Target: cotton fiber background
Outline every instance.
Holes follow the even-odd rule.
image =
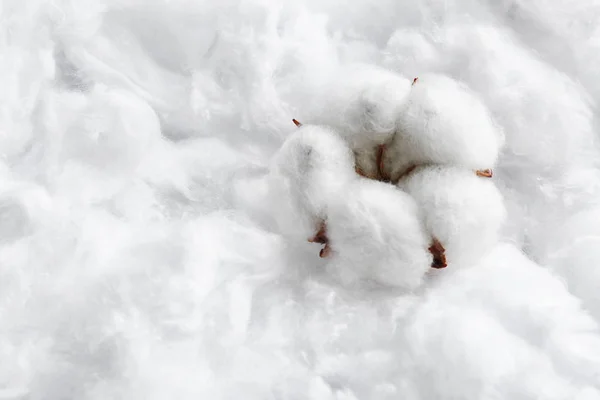
[[[600,97],[600,2],[555,0],[301,1],[103,0],[2,0],[0,8],[0,399],[600,399],[600,232],[598,118],[597,103]],[[428,72],[441,72],[465,83],[481,97],[507,138],[494,175],[509,211],[502,242],[474,268],[446,269],[431,275],[423,288],[411,294],[367,286],[349,289],[335,283],[326,272],[316,245],[289,241],[275,232],[265,176],[270,158],[294,129],[290,118],[301,120],[312,95],[336,74],[337,68],[355,61],[381,65],[409,77]]]

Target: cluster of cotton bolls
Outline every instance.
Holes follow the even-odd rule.
[[[303,123],[294,120],[299,129],[290,135],[274,158],[269,179],[270,193],[279,203],[274,212],[280,231],[295,240],[305,239],[325,245],[319,255],[328,259],[327,268],[346,285],[363,281],[395,286],[411,290],[419,287],[430,268],[463,267],[475,264],[494,247],[506,215],[501,193],[490,178],[504,141],[503,134],[480,99],[466,86],[442,74],[425,74],[412,80],[382,68],[363,64],[344,66],[313,103],[313,108]]]
[[[71,399],[317,399],[321,400],[462,399],[600,399],[600,270],[594,266],[599,256],[600,149],[597,145],[598,61],[600,8],[595,1],[415,1],[265,0],[29,0],[4,0],[0,2],[0,268],[0,400]],[[494,245],[504,209],[508,210],[498,243]],[[448,268],[431,268],[444,254]],[[304,125],[296,129],[289,119],[296,118]]]

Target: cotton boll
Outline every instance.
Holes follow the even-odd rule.
[[[418,77],[412,88],[404,106],[398,116],[398,131],[388,149],[384,159],[385,167],[393,181],[412,166],[424,163],[433,163],[462,166],[476,170],[494,168],[503,142],[503,135],[494,123],[488,110],[478,97],[464,85],[448,77],[437,74],[426,74]]]
[[[326,124],[336,128],[349,142],[353,146],[363,146],[380,144],[388,140],[395,130],[397,114],[410,90],[410,81],[406,78],[381,67],[365,64],[352,64],[335,71],[331,81],[327,84],[315,96],[315,101],[311,105],[313,115],[309,115],[307,122]]]
[[[389,141],[396,130],[396,119],[400,109],[410,89],[410,81],[404,77],[383,68],[371,65],[353,64],[336,71],[331,81],[316,93],[307,116],[302,122],[322,124],[331,126],[337,129],[357,155],[357,165],[369,176],[377,175],[376,152],[376,147]]]
[[[283,233],[307,239],[315,234],[320,220],[324,219],[328,205],[335,196],[339,195],[341,187],[355,177],[352,153],[341,137],[329,128],[305,125],[294,131],[273,158],[269,178],[269,194],[274,215],[280,229]]]
[[[412,196],[421,207],[426,227],[433,237],[437,238],[445,248],[449,265],[463,266],[475,262],[495,245],[506,216],[506,211],[501,194],[491,179],[477,176],[473,171],[457,167],[425,166],[416,169],[401,180],[397,185]]]
[[[395,286],[410,290],[419,287],[432,262],[432,257],[428,250],[431,240],[425,230],[418,206],[410,196],[390,185],[366,179],[360,178],[346,188],[344,193],[339,195],[329,210],[327,222],[327,232],[333,252],[328,268],[346,284],[352,284],[365,279],[385,285]]]

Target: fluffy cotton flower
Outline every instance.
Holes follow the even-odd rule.
[[[291,134],[273,158],[269,178],[269,195],[273,201],[273,213],[281,233],[306,239],[315,233],[320,221],[325,217],[328,205],[333,197],[341,193],[341,188],[354,177],[353,158],[352,153],[341,137],[334,131],[325,127],[304,125]]]
[[[388,184],[358,177],[346,190],[345,194],[340,195],[330,209],[327,221],[327,230],[330,243],[333,250],[329,264],[329,269],[345,283],[355,283],[360,280],[366,280],[407,289],[414,289],[420,285],[432,262],[432,256],[428,251],[431,239],[425,230],[418,205],[409,195]]]
[[[495,245],[498,239],[499,231],[506,217],[506,211],[501,194],[491,179],[479,177],[471,171],[460,167],[432,166],[423,166],[417,168],[398,182],[398,186],[412,196],[421,207],[427,229],[445,248],[449,266],[456,265],[463,266],[475,262]]]
[[[428,74],[420,76],[415,81],[404,105],[398,114],[398,130],[392,142],[387,149],[384,160],[385,168],[393,180],[398,179],[410,166],[431,163],[463,166],[474,170],[492,168],[496,163],[503,141],[503,134],[494,123],[486,107],[474,93],[464,85],[448,77],[437,74]]]
[[[335,131],[318,126],[304,125],[291,135],[274,157],[268,180],[269,203],[277,226],[282,234],[298,243],[314,236],[322,223],[326,224],[325,233],[331,253],[327,258],[329,271],[344,284],[354,284],[367,281],[410,289],[418,287],[432,263],[432,256],[428,251],[431,239],[426,232],[418,206],[411,197],[391,185],[360,177],[354,173],[352,153],[347,144]]]
[[[334,127],[346,139],[356,155],[357,166],[368,176],[376,176],[377,172],[376,153],[377,146],[389,142],[396,129],[396,120],[399,112],[410,90],[410,81],[406,78],[383,68],[372,65],[360,64],[352,64],[339,69],[331,81],[315,94],[308,116],[302,122],[324,124]]]

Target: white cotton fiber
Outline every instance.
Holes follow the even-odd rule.
[[[597,223],[600,219],[600,208],[594,207],[589,209],[585,209],[567,219],[559,231],[553,231],[556,237],[547,241],[545,252],[547,256],[542,260],[554,271],[565,279],[571,292],[582,299],[584,306],[593,314],[596,319],[600,321],[600,292],[598,288],[600,280],[600,269],[597,264],[600,257],[600,229]]]
[[[600,342],[598,322],[582,306],[580,300],[571,293],[563,280],[549,272],[546,268],[533,262],[515,248],[506,244],[499,244],[482,261],[482,268],[473,269],[470,275],[459,274],[447,282],[448,287],[457,286],[449,291],[449,297],[461,297],[467,295],[471,300],[493,311],[494,316],[510,331],[523,337],[528,342],[539,348],[544,355],[551,359],[557,371],[567,376],[572,380],[588,383],[600,388]],[[464,283],[471,288],[466,293],[464,288],[459,287]],[[530,289],[533,284],[537,287],[534,291]]]
[[[426,36],[420,30],[412,28],[400,28],[391,35],[387,42],[384,54],[383,64],[392,69],[397,70],[411,78],[417,77],[426,72],[432,72],[432,68],[440,62],[436,48],[431,44]]]
[[[83,201],[97,201],[109,199],[113,196],[120,196],[136,185],[132,181],[145,175],[145,164],[164,167],[167,162],[164,157],[165,151],[157,152],[162,156],[156,157],[156,149],[162,149],[164,145],[159,120],[156,114],[146,101],[127,90],[98,85],[86,93],[63,91],[50,92],[40,99],[37,114],[39,119],[35,132],[36,136],[27,154],[27,160],[39,168],[38,177],[55,190]]]
[[[493,121],[489,112],[481,100],[465,85],[441,74],[422,74],[412,86],[410,93],[404,106],[398,114],[398,130],[386,153],[385,164],[393,181],[411,166],[426,163],[434,163],[462,166],[473,169],[489,169],[495,166],[503,141],[503,135]]]
[[[398,182],[398,186],[412,196],[420,206],[425,219],[426,228],[445,248],[449,267],[455,266],[464,266],[475,262],[493,247],[498,240],[499,232],[506,218],[506,211],[501,194],[491,179],[477,176],[473,171],[458,167],[426,166],[417,168]]]
[[[40,115],[43,119],[39,130],[40,138],[36,141],[35,146],[40,146],[42,140],[48,142],[48,147],[53,151],[47,151],[42,155],[47,167],[52,167],[54,163],[64,164],[75,163],[115,176],[115,171],[133,173],[147,155],[152,146],[160,145],[161,135],[159,120],[152,108],[142,99],[129,91],[98,85],[86,95],[76,92],[59,92],[46,96],[40,106]]]
[[[600,297],[598,199],[600,153],[595,145],[598,134],[600,15],[596,0],[498,0],[433,1],[241,0],[1,0],[0,11],[0,399],[249,400],[400,400],[598,400]],[[318,258],[318,245],[307,243],[300,223],[313,202],[282,190],[280,195],[269,196],[267,164],[289,133],[295,133],[292,117],[309,126],[309,106],[339,96],[338,110],[357,104],[342,85],[338,95],[325,89],[349,63],[383,64],[410,80],[435,71],[466,83],[481,97],[506,134],[505,150],[491,178],[511,203],[510,226],[528,255],[511,245],[491,251],[470,268],[449,258],[449,268],[429,271],[416,291],[388,287],[389,283],[366,285],[366,280],[402,281],[405,271],[384,254],[383,236],[412,235],[386,217],[394,212],[385,195],[351,197],[357,178],[351,168],[319,178],[316,168],[291,173],[293,157],[280,156],[281,180],[310,191],[313,200],[339,214],[339,233],[351,257],[334,269],[335,248],[329,258]],[[277,216],[286,222],[287,236],[279,234],[271,221]],[[379,73],[345,81],[348,87],[383,76]],[[354,274],[356,285],[338,284],[344,274]],[[340,147],[316,152],[320,158],[333,157]],[[453,96],[452,115],[465,113]]]
[[[421,283],[432,262],[432,256],[428,250],[431,240],[425,230],[418,205],[411,197],[391,185],[359,177],[339,195],[329,211],[327,221],[327,231],[332,252],[328,267],[344,284],[359,284],[366,281],[409,289],[416,289]]]
[[[478,268],[463,270],[446,269],[435,286],[425,296],[406,322],[398,346],[404,349],[398,356],[401,371],[406,371],[405,382],[416,391],[414,398],[453,398],[476,399],[487,398],[510,399],[597,399],[599,395],[597,381],[600,349],[597,323],[579,305],[577,299],[568,292],[561,280],[530,260],[512,245],[500,244],[483,258]]]
[[[132,171],[139,165],[146,154],[149,146],[160,138],[160,127],[158,118],[152,108],[142,99],[128,91],[103,88],[99,87],[90,92],[89,100],[83,109],[77,111],[75,123],[67,129],[64,138],[64,148],[62,156],[66,159],[73,160],[87,164],[99,169],[124,171]]]
[[[307,239],[315,234],[320,221],[325,217],[328,205],[333,197],[340,195],[341,189],[351,179],[355,177],[353,156],[347,145],[337,133],[330,129],[324,127],[305,125],[293,131],[286,141],[272,159],[269,178],[269,195],[273,214],[282,233]]]
[[[375,65],[361,64],[351,64],[336,70],[332,80],[314,94],[307,117],[301,122],[323,124],[335,127],[348,142],[350,146],[357,154],[357,164],[369,176],[376,174],[376,146],[388,142],[396,130],[396,119],[403,103],[410,90],[410,82],[407,78]]]

